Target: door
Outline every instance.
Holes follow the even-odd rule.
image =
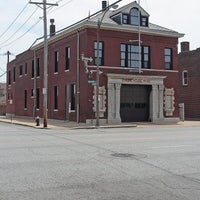
[[[120,104],[120,113],[122,122],[131,122],[148,121],[149,117],[149,98],[151,87],[152,86],[140,85],[122,85],[121,89]]]

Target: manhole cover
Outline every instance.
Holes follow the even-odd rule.
[[[126,153],[114,153],[110,155],[114,157],[124,158],[128,158],[135,157],[135,155],[134,154]]]

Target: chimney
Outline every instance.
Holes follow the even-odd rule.
[[[54,36],[55,34],[55,30],[54,19],[50,19],[50,24],[51,22],[50,27],[50,37]]]
[[[107,1],[102,1],[102,11],[105,11],[107,7]]]
[[[186,52],[190,51],[190,46],[189,48],[190,44],[191,43],[184,41],[186,42],[181,42],[181,52]]]

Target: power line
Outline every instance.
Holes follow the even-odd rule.
[[[38,7],[34,10],[34,11],[29,17],[23,24],[23,25],[18,28],[16,32],[15,30],[15,33],[14,33],[5,41],[1,43],[0,44],[0,45],[4,44],[6,45],[1,46],[1,48],[8,46],[14,43],[18,40],[22,38],[24,36],[33,28],[39,23],[39,21],[43,19],[44,18],[41,18],[34,23],[27,31],[17,38],[10,42],[6,44],[4,43],[8,42],[11,38],[13,38],[14,35],[27,23],[36,11],[37,11]],[[60,8],[55,9],[50,12],[51,8],[49,9],[48,13],[52,13],[63,7],[73,1],[74,0],[70,0],[66,2],[66,3],[61,6],[58,7]],[[27,4],[24,8],[16,18],[12,24],[11,24],[8,29],[12,26],[11,25],[13,25],[15,21],[19,18],[20,14],[24,11],[27,6]],[[64,0],[60,0],[58,1],[57,2],[57,3],[62,1]]]
[[[27,31],[17,38],[9,43],[5,45],[1,46],[1,48],[8,46],[14,43],[18,40],[25,36],[27,33],[39,23],[41,19],[37,20],[39,21],[35,21],[37,22],[31,26]]]
[[[14,35],[18,32],[19,32],[20,29],[28,22],[38,9],[37,7],[33,12],[23,24],[11,35],[8,39],[1,43],[0,44],[0,45],[4,44],[10,40],[12,38],[13,38]]]
[[[0,70],[4,73],[5,73],[5,69],[4,71],[0,66]]]
[[[50,12],[50,9],[48,13],[50,14],[60,9],[73,1],[73,0],[70,0],[65,3],[62,6],[60,6],[57,8],[53,9],[53,7],[52,8],[53,10]],[[64,0],[60,0],[57,2],[58,3]],[[50,8],[51,9],[51,8]]]
[[[9,27],[13,27],[12,26],[20,16],[22,14],[29,4],[28,2],[25,6],[17,16],[13,21],[8,27],[0,36],[0,38],[5,35],[5,33],[11,28]]]
[[[8,72],[4,72],[4,73],[0,75],[0,77],[2,77]]]

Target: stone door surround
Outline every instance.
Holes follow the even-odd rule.
[[[163,114],[163,100],[164,84],[164,80],[167,76],[158,76],[136,75],[114,74],[107,74],[108,80],[108,86],[107,84],[108,91],[108,119],[108,123],[121,123],[120,110],[120,92],[121,86],[122,84],[141,85],[150,85],[152,86],[152,90],[150,94],[150,116],[149,116],[151,121],[154,122],[161,121],[164,119]]]

